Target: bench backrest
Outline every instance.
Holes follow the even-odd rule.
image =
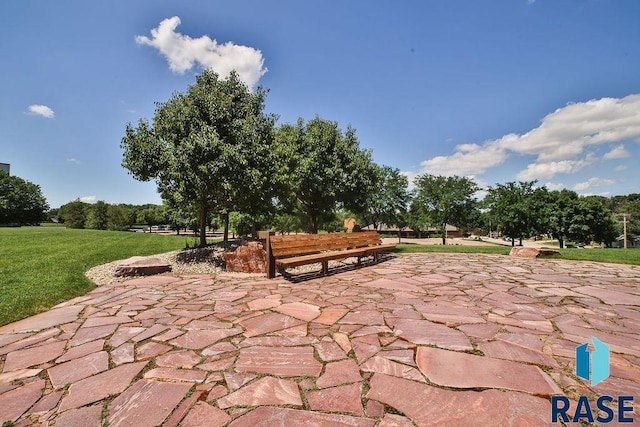
[[[269,237],[272,255],[276,258],[284,258],[294,256],[318,253],[333,250],[338,250],[364,247],[381,244],[381,239],[376,231],[363,231],[365,232],[343,233],[313,234],[306,235],[282,235]]]

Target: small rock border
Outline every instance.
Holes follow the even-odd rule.
[[[222,242],[202,248],[189,248],[150,256],[171,265],[173,274],[181,275],[196,274],[216,274],[224,272],[230,274],[234,274],[225,271],[225,265],[222,255],[229,251],[233,251],[245,241],[230,241],[226,250]],[[137,276],[129,276],[115,277],[116,266],[123,260],[119,260],[90,268],[85,273],[86,277],[99,287],[112,282],[121,282],[135,278]],[[322,272],[320,263],[300,266],[286,271],[287,277],[317,273]],[[329,270],[357,264],[357,256],[336,261],[329,261]]]
[[[191,248],[173,251],[161,254],[150,255],[169,265],[171,265],[173,274],[216,274],[224,271],[224,262],[221,255],[225,253],[225,247],[221,244],[217,244],[208,246],[204,248]],[[85,272],[85,276],[95,284],[99,286],[105,285],[111,282],[121,282],[135,277],[130,276],[126,277],[115,277],[115,273],[116,267],[122,260],[112,262],[96,266],[91,268]],[[238,247],[238,243],[231,243],[229,247],[231,251]]]

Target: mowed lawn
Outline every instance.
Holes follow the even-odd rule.
[[[0,228],[0,326],[46,310],[62,302],[84,294],[93,289],[94,285],[83,275],[85,271],[94,266],[137,255],[151,255],[184,248],[187,243],[193,245],[195,239],[182,236],[162,236],[157,234],[39,227],[32,228]]]
[[[62,302],[84,294],[93,289],[94,285],[84,276],[84,272],[91,267],[136,255],[151,255],[184,248],[197,243],[193,238],[182,236],[164,236],[155,234],[71,229],[48,227],[29,228],[0,228],[0,325],[4,325],[46,310]],[[633,264],[640,265],[640,249],[562,249],[559,258],[566,259]],[[401,244],[397,248],[397,253],[430,252],[482,253],[508,255],[510,247],[493,245],[489,246],[427,245]]]

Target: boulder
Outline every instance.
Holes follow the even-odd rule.
[[[142,276],[158,274],[166,272],[170,272],[172,268],[170,264],[166,263],[155,257],[147,257],[135,256],[128,259],[121,261],[116,267],[114,275],[117,277],[124,276]]]
[[[527,247],[513,247],[510,252],[510,256],[520,257],[527,258],[537,258],[541,256],[552,255],[560,254],[560,252],[556,250],[548,249],[543,249]]]
[[[266,273],[267,254],[262,243],[258,242],[248,242],[247,244],[239,247],[233,252],[226,253],[222,256],[226,264],[226,271],[231,272],[258,273]]]

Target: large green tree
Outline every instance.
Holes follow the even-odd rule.
[[[373,225],[376,229],[381,224],[394,225],[400,227],[400,225],[406,218],[406,214],[410,197],[408,189],[408,178],[401,173],[399,169],[386,166],[382,166],[374,165],[376,176],[373,186],[363,208],[364,212],[362,216],[365,221],[365,225]]]
[[[477,209],[477,202],[474,195],[478,190],[477,184],[469,178],[456,176],[447,177],[424,174],[416,177],[414,181],[415,185],[415,208],[422,210],[433,222],[441,227],[443,245],[446,244],[446,224],[451,224],[461,228],[466,227],[472,216],[474,209]]]
[[[131,209],[126,205],[122,204],[112,205],[108,205],[107,212],[107,216],[108,220],[107,229],[115,231],[126,231],[130,229],[134,222],[135,218],[133,214]]]
[[[172,205],[199,213],[200,245],[205,245],[207,217],[210,212],[228,213],[235,210],[251,213],[266,207],[271,202],[271,175],[272,155],[271,144],[275,116],[264,114],[265,89],[258,88],[252,93],[234,71],[223,81],[214,71],[204,71],[184,93],[175,93],[166,103],[158,103],[152,123],[142,119],[135,126],[128,124],[121,145],[124,152],[123,165],[137,179],[143,181],[155,180],[162,197]]]
[[[46,200],[41,191],[40,186],[16,176],[11,176],[4,171],[0,171],[0,224],[9,225],[36,225],[47,218],[45,214],[49,208]]]
[[[85,224],[85,228],[104,230],[108,229],[108,210],[109,206],[106,202],[102,201],[97,201],[92,207],[88,207],[88,211],[87,218]]]
[[[66,227],[81,229],[85,228],[85,225],[88,218],[88,214],[91,208],[89,204],[84,202],[79,199],[77,199],[60,207],[59,212],[60,216],[61,216]]]
[[[543,214],[545,197],[537,192],[546,192],[545,188],[539,189],[535,188],[535,181],[528,182],[509,182],[505,184],[498,184],[489,188],[485,201],[490,210],[490,217],[496,229],[506,236],[510,237],[514,247],[516,238],[520,240],[522,246],[522,239],[537,233],[540,227],[539,219]]]
[[[408,227],[410,227],[416,234],[420,239],[424,233],[427,233],[429,228],[434,222],[433,220],[419,201],[413,198],[406,216],[405,221]]]
[[[572,190],[565,190],[549,192],[547,204],[548,227],[553,237],[558,239],[560,247],[564,247],[567,240],[581,244],[587,244],[593,241],[609,246],[619,232],[616,222],[611,212],[596,197],[581,197]]]
[[[612,243],[620,233],[620,227],[611,211],[603,206],[599,197],[595,196],[587,196],[579,198],[579,210],[581,215],[588,227],[589,231],[586,237],[582,242],[586,243],[595,242],[610,247]]]
[[[361,149],[354,129],[350,127],[343,133],[337,123],[316,117],[306,123],[300,118],[296,125],[288,124],[281,125],[276,132],[278,169],[276,173],[278,188],[278,200],[285,212],[293,212],[301,218],[304,228],[313,233],[317,233],[322,224],[332,223],[337,208],[344,208],[357,214],[362,212],[367,197],[373,187],[376,175],[370,151]]]

